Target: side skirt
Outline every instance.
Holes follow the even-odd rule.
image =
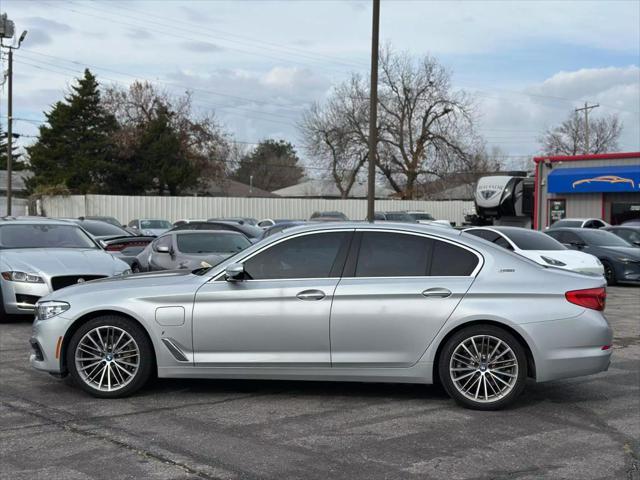
[[[256,379],[330,381],[378,382],[383,383],[416,383],[429,384],[433,383],[432,374],[433,366],[432,362],[419,362],[411,367],[406,368],[326,367],[206,367],[182,366],[158,367],[158,377],[165,378],[197,378],[220,379]]]

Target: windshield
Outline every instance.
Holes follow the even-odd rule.
[[[388,221],[411,222],[415,222],[414,218],[410,215],[406,213],[402,212],[389,212],[385,213],[386,218]]]
[[[581,227],[583,222],[580,220],[559,220],[552,225],[553,228],[558,227],[579,228]]]
[[[632,245],[618,236],[607,231],[597,230],[591,230],[585,229],[580,231],[580,235],[585,242],[589,245],[598,246],[627,247],[632,247]]]
[[[131,234],[121,228],[105,222],[99,221],[84,221],[79,223],[79,225],[91,234],[95,236],[101,237],[112,236],[131,236]]]
[[[415,220],[435,220],[435,219],[431,214],[427,213],[410,213],[407,215],[409,215]]]
[[[165,220],[140,220],[140,229],[168,229],[172,227],[171,223]]]
[[[188,254],[215,253],[236,253],[252,245],[245,237],[239,234],[216,234],[204,233],[184,234],[177,235],[177,245],[180,252]]]
[[[39,248],[92,248],[97,249],[98,247],[82,229],[75,225],[24,224],[12,224],[0,226],[0,249]]]
[[[558,241],[542,232],[527,230],[510,230],[508,231],[502,231],[520,250],[565,250],[568,249]]]

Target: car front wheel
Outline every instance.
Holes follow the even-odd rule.
[[[116,398],[128,396],[143,386],[151,376],[152,368],[155,363],[150,342],[146,334],[137,323],[122,317],[109,315],[93,319],[84,324],[73,334],[66,353],[67,366],[73,380],[83,389],[94,396],[102,398]]]
[[[617,281],[617,280],[614,268],[612,266],[609,262],[603,261],[604,275],[607,285],[611,286],[616,285]]]
[[[491,325],[476,325],[459,330],[446,342],[441,353],[438,367],[440,379],[448,394],[458,403],[468,408],[480,410],[498,410],[512,403],[524,389],[527,376],[527,362],[524,348],[516,338],[504,329]]]

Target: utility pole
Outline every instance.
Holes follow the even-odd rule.
[[[375,163],[377,151],[377,97],[378,75],[379,37],[380,0],[373,0],[372,31],[371,58],[370,110],[369,121],[368,183],[367,210],[367,221],[374,223],[375,211],[374,203],[375,197]]]
[[[575,109],[576,114],[581,111],[584,111],[585,123],[585,149],[584,153],[585,155],[590,153],[589,130],[589,121],[588,119],[589,111],[600,106],[599,104],[592,105],[588,105],[588,102],[584,102],[584,107]]]
[[[7,118],[7,169],[6,204],[6,215],[11,217],[12,211],[12,178],[13,148],[12,141],[13,137],[12,128],[13,120],[12,115],[13,65],[13,50],[9,48],[8,57],[8,95]]]
[[[6,198],[7,207],[6,216],[12,215],[12,189],[13,135],[12,129],[13,125],[13,101],[13,51],[19,49],[27,34],[27,30],[23,31],[18,40],[17,46],[0,44],[0,47],[8,49],[8,70],[7,74],[8,88],[7,128],[7,185],[6,189],[7,200]],[[14,32],[14,26],[12,21],[8,20],[5,14],[0,17],[0,39],[9,38],[13,38]]]

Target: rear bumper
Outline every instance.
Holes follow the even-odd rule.
[[[574,318],[555,321],[530,323],[521,326],[527,336],[532,339],[531,345],[536,366],[536,381],[541,382],[553,380],[594,374],[607,370],[611,360],[612,348],[602,349],[606,346],[611,346],[613,341],[613,333],[604,316],[599,312],[591,310],[585,310],[582,314]]]

